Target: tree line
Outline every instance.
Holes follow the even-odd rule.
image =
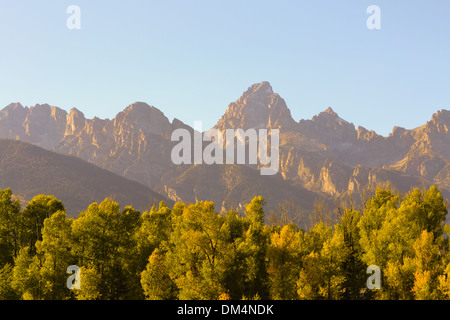
[[[100,203],[93,203],[75,218],[67,218],[62,202],[53,196],[37,195],[22,210],[18,200],[14,200],[11,189],[0,190],[0,299],[89,299],[184,299],[283,299],[450,299],[450,257],[447,238],[450,228],[446,223],[447,206],[438,188],[432,186],[426,190],[415,189],[404,195],[379,188],[360,210],[348,208],[339,213],[337,222],[332,225],[322,220],[304,229],[293,223],[270,225],[265,222],[264,201],[259,195],[246,205],[244,214],[233,209],[221,214],[216,212],[214,202],[202,201],[193,204],[175,203],[171,209],[163,202],[142,213],[129,206],[122,209],[117,202],[107,199]],[[367,284],[367,267],[377,265],[381,271],[381,285],[379,289],[368,289]],[[80,268],[81,280],[80,289],[69,289],[66,282],[69,276],[66,269],[73,264]]]

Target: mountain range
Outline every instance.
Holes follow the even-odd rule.
[[[286,103],[272,88],[268,81],[251,85],[238,100],[229,104],[224,114],[213,128],[221,130],[259,128],[280,129],[280,166],[278,174],[273,176],[261,176],[255,166],[237,165],[174,165],[171,160],[171,151],[176,142],[171,142],[171,134],[176,128],[194,129],[177,119],[171,121],[158,109],[143,102],[137,102],[130,105],[112,119],[87,118],[76,107],[67,112],[60,108],[46,104],[25,107],[18,103],[12,103],[0,111],[0,138],[22,141],[55,153],[76,157],[125,179],[134,181],[159,194],[158,198],[176,201],[193,202],[199,200],[210,200],[215,202],[217,210],[231,208],[240,209],[256,195],[262,195],[267,201],[267,210],[279,211],[279,203],[293,202],[306,214],[310,213],[317,199],[330,200],[348,193],[359,197],[367,187],[387,183],[400,192],[407,192],[413,187],[427,187],[432,184],[438,185],[445,197],[450,197],[450,110],[438,110],[427,123],[417,128],[408,130],[401,127],[394,127],[391,134],[386,137],[346,121],[329,108],[310,119],[295,121]]]

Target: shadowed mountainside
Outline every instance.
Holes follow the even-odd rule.
[[[123,206],[130,205],[139,210],[150,209],[151,205],[156,204],[163,200],[170,205],[171,201],[139,183],[121,177],[75,157],[58,154],[24,142],[4,139],[0,139],[0,188],[10,188],[24,205],[36,195],[41,193],[54,196],[63,201],[69,216],[76,216],[80,212],[87,209],[90,203],[103,201],[106,197],[113,198]]]

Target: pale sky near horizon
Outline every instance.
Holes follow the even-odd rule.
[[[202,120],[204,128],[213,126],[225,111],[228,104],[236,100],[254,83],[268,81],[286,102],[295,120],[308,119],[331,106],[343,119],[387,136],[395,125],[411,129],[426,123],[437,110],[450,108],[450,2],[446,0],[419,1],[353,0],[342,1],[254,0],[168,0],[161,1],[51,0],[44,1],[0,0],[0,109],[13,102],[19,102],[27,106],[46,103],[68,110],[75,106],[88,117],[112,118],[132,102],[143,101],[158,108],[171,120],[175,117],[192,126],[195,120]],[[368,5],[378,5],[381,10],[381,30],[369,30],[366,25]],[[66,25],[68,5],[78,5],[81,11],[81,30],[69,30]]]

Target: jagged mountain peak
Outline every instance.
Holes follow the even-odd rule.
[[[375,138],[379,139],[383,139],[382,136],[378,135],[375,131],[371,130],[370,131],[367,129],[361,126],[358,126],[357,131],[357,139],[360,140],[364,140],[369,141]]]
[[[324,112],[331,115],[336,116],[338,116],[336,112],[330,107],[328,107]]]
[[[269,95],[274,93],[272,87],[269,82],[265,81],[262,82],[253,84],[248,89],[244,94],[245,95],[259,94],[260,95]]]
[[[312,119],[312,121],[316,121],[331,120],[342,123],[347,124],[349,124],[350,123],[340,117],[331,107],[328,107],[327,109],[314,116]]]
[[[252,109],[255,108],[262,109],[266,109],[270,103],[274,98],[279,98],[279,95],[274,92],[269,82],[265,81],[253,84],[245,91],[235,103],[240,105],[243,107]]]
[[[391,134],[388,136],[399,136],[403,134],[403,133],[407,131],[404,127],[394,126],[394,127]]]
[[[442,109],[432,115],[431,122],[435,124],[440,123],[450,123],[450,110]]]
[[[412,130],[413,134],[419,137],[424,134],[429,137],[430,135],[432,136],[442,134],[445,136],[448,132],[450,127],[450,110],[443,109],[434,113],[429,121],[425,124]]]
[[[83,115],[84,117],[84,113],[75,107],[72,107],[69,112],[69,114],[78,115]]]
[[[29,120],[34,119],[38,119],[42,121],[47,121],[51,119],[53,120],[51,121],[56,121],[60,120],[64,121],[67,115],[67,112],[61,108],[44,103],[45,104],[37,104],[33,106],[30,107],[27,113],[27,119]]]
[[[297,124],[292,118],[291,113],[283,99],[278,94],[274,93],[272,88],[269,82],[266,81],[254,84],[248,88],[236,102],[230,103],[226,111],[215,127],[221,130],[232,128],[240,128],[244,129],[255,128],[273,128],[295,130]]]
[[[358,139],[358,133],[353,123],[350,123],[344,120],[330,107],[316,115],[310,120],[305,120],[303,119],[299,121],[299,131],[304,135],[322,142],[324,144],[334,148],[338,147],[343,144],[348,145],[352,144]],[[361,127],[359,130],[359,135],[368,137],[366,129]]]
[[[433,117],[435,117],[442,118],[440,117],[449,118],[450,116],[450,110],[444,109],[442,109],[438,111],[433,114]]]

